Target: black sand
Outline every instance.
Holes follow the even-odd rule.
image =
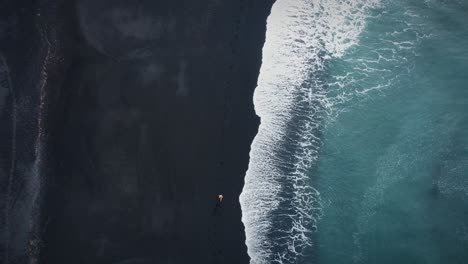
[[[242,190],[251,142],[257,131],[259,121],[255,113],[252,99],[261,63],[261,50],[264,42],[266,21],[273,1],[227,1],[164,1],[145,0],[137,1],[81,0],[74,5],[69,1],[42,1],[38,4],[21,1],[16,11],[18,19],[33,31],[44,29],[53,41],[48,42],[58,54],[46,69],[50,74],[46,87],[50,92],[48,96],[46,136],[43,140],[46,154],[42,168],[45,185],[37,227],[18,230],[35,234],[18,250],[24,252],[25,259],[38,257],[40,263],[54,264],[71,263],[107,263],[124,264],[157,263],[249,263],[238,197]],[[36,71],[39,67],[25,59],[24,51],[38,46],[32,42],[26,43],[27,39],[18,40],[8,35],[2,53],[15,49],[14,43],[22,41],[17,53],[6,55],[8,63],[19,64],[11,69],[13,75],[27,65]],[[53,5],[44,21],[46,27],[36,27],[37,19],[29,18],[42,6]],[[37,74],[26,85],[35,99],[39,97],[37,84],[44,76]],[[1,151],[3,155],[12,159],[9,140]],[[12,162],[1,162],[2,172],[7,171]],[[37,110],[38,100],[30,100],[31,108]],[[14,176],[27,180],[28,176],[18,171]],[[217,205],[217,194],[224,194],[223,202]],[[20,79],[13,79],[12,84],[15,89]],[[2,128],[12,121],[2,119]],[[17,126],[26,135],[28,127]],[[44,62],[44,56],[38,56],[37,62]],[[31,240],[33,249],[40,253],[31,254]],[[32,113],[31,122],[38,122]],[[22,14],[24,9],[33,11]],[[43,50],[31,51],[40,54]],[[18,74],[26,78],[27,73]],[[7,108],[5,102],[0,109]]]

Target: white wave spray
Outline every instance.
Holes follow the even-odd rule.
[[[249,168],[246,174],[244,188],[240,198],[246,234],[246,243],[252,264],[275,263],[295,263],[314,245],[311,236],[316,229],[316,224],[321,214],[320,192],[313,188],[309,172],[317,160],[321,142],[318,136],[323,116],[330,112],[333,105],[328,99],[324,78],[327,61],[332,58],[341,57],[352,46],[358,42],[358,36],[364,27],[367,10],[378,4],[378,0],[361,0],[355,1],[333,0],[277,0],[267,21],[266,41],[263,50],[263,61],[254,97],[255,109],[261,120],[259,131],[251,147]]]

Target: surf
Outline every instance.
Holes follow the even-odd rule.
[[[274,263],[295,263],[301,258],[308,255],[314,244],[313,235],[317,229],[317,223],[322,213],[320,193],[314,188],[314,179],[308,173],[317,161],[321,145],[320,134],[323,118],[333,111],[334,102],[329,99],[327,85],[324,80],[327,73],[327,64],[331,59],[343,56],[349,48],[358,43],[360,34],[364,28],[368,10],[380,4],[377,0],[348,1],[332,0],[313,1],[299,0],[279,0],[274,5],[267,21],[266,40],[263,49],[263,59],[257,86],[254,96],[255,111],[261,120],[259,131],[251,146],[249,166],[245,176],[245,184],[240,199],[242,210],[242,218],[245,228],[248,253],[253,264]]]

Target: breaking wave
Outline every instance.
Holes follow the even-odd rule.
[[[253,264],[274,263],[295,263],[301,258],[308,255],[313,245],[312,237],[321,214],[321,205],[320,194],[313,186],[314,179],[309,173],[316,163],[321,144],[319,136],[323,118],[333,112],[333,107],[341,97],[336,95],[332,100],[327,90],[326,75],[327,62],[334,58],[342,57],[348,49],[358,42],[358,37],[364,28],[368,9],[378,5],[378,0],[345,1],[341,0],[279,0],[274,5],[267,22],[266,41],[263,50],[263,61],[254,98],[255,109],[261,120],[259,131],[251,146],[249,169],[246,174],[244,188],[240,198],[242,209],[242,220],[245,226],[248,253]]]

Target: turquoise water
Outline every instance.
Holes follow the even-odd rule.
[[[351,48],[343,57],[332,59],[327,68],[328,96],[333,104],[329,116],[325,119],[321,136],[322,142],[318,163],[310,172],[315,188],[321,193],[322,213],[316,234],[314,250],[317,263],[400,263],[468,263],[468,1],[414,1],[387,1],[373,12],[360,36],[359,44]]]

